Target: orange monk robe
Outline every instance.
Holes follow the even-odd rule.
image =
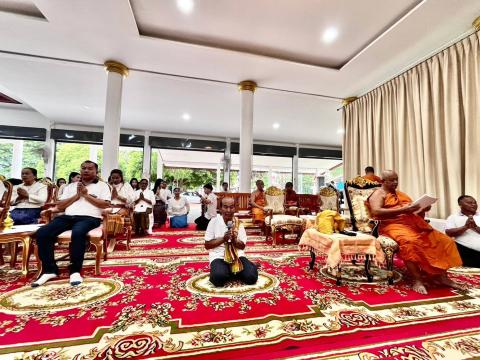
[[[254,201],[258,206],[263,207],[262,208],[266,206],[266,202],[265,193],[264,191],[261,192],[257,190],[253,193],[254,197]],[[265,218],[265,212],[261,209],[254,207],[252,207],[252,211],[253,219],[254,222],[264,222]]]
[[[364,175],[363,178],[367,180],[379,183],[382,183],[382,179],[379,177],[373,174],[374,175]]]
[[[462,262],[456,246],[454,240],[445,234],[435,230],[421,217],[415,214],[398,215],[395,219],[383,219],[379,218],[380,222],[379,233],[395,240],[399,245],[399,255],[405,261],[409,261],[416,264],[425,272],[431,275],[437,275],[452,267],[462,266]],[[412,200],[404,193],[397,191],[396,194],[388,193],[385,199],[384,208],[391,209],[402,207],[412,203]]]

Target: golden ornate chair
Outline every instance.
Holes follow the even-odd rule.
[[[266,199],[266,207],[268,211],[265,221],[266,233],[266,240],[268,240],[269,236],[272,235],[273,246],[276,247],[276,234],[277,230],[282,230],[284,233],[289,231],[297,234],[297,239],[299,239],[303,229],[304,221],[298,215],[298,208],[297,211],[297,216],[289,215],[285,215],[284,200],[284,194],[282,190],[272,186],[267,189],[265,193]]]
[[[104,260],[107,260],[107,255],[110,250],[111,253],[114,249],[116,244],[122,241],[126,241],[126,249],[130,251],[130,245],[133,226],[133,209],[122,206],[120,213],[112,214],[112,209],[108,208],[103,211],[106,226],[104,228]],[[117,235],[124,235],[125,239],[117,239]]]
[[[393,285],[393,260],[394,254],[398,251],[399,247],[395,240],[385,236],[379,236],[377,227],[379,223],[371,218],[368,208],[365,204],[365,202],[368,198],[381,184],[365,179],[359,176],[351,180],[345,182],[345,190],[346,198],[350,213],[352,228],[355,231],[371,234],[376,237],[379,241],[385,254],[388,274],[388,283]]]
[[[325,186],[320,188],[319,193],[318,195],[321,201],[321,205],[320,206],[321,210],[332,210],[338,212],[339,212],[340,209],[339,204],[339,194],[337,190],[331,186]]]

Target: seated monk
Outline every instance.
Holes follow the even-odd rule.
[[[266,204],[266,200],[264,188],[264,182],[261,180],[257,180],[256,182],[257,190],[251,193],[250,205],[252,206],[253,222],[256,223],[260,223],[264,222],[265,218],[266,209],[265,208]]]
[[[454,282],[447,277],[447,269],[463,265],[453,238],[433,229],[419,214],[424,214],[429,208],[421,209],[419,205],[413,205],[411,199],[405,194],[396,190],[398,183],[398,175],[393,171],[389,170],[382,173],[382,187],[375,191],[366,202],[374,218],[380,220],[379,233],[395,240],[399,246],[399,254],[405,263],[408,270],[414,278],[413,290],[422,294],[428,293],[422,280],[422,274],[429,278],[435,283],[458,289],[464,289],[461,285]]]
[[[367,166],[365,169],[365,174],[363,177],[364,179],[375,182],[380,183],[382,182],[382,179],[376,175],[375,176],[375,171],[373,167],[371,166]]]
[[[293,183],[288,181],[285,185],[284,196],[284,200],[285,214],[294,215],[296,214],[296,210],[299,206],[297,193],[293,190]]]

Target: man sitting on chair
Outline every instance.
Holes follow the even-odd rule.
[[[471,196],[467,195],[463,195],[458,198],[458,203],[460,207],[460,212],[450,215],[447,219],[446,234],[454,238],[464,266],[480,268],[480,213],[477,211],[478,207],[476,200]]]
[[[42,262],[43,273],[36,281],[32,283],[32,287],[37,287],[58,276],[58,269],[54,256],[54,246],[58,236],[68,230],[72,230],[70,250],[70,284],[74,286],[80,284],[83,280],[80,273],[82,268],[87,241],[88,232],[100,226],[102,217],[102,210],[110,206],[111,195],[109,186],[104,182],[98,180],[98,165],[91,161],[84,161],[81,166],[81,180],[66,186],[56,207],[66,214],[55,217],[52,222],[40,228],[36,234],[39,257]]]
[[[462,262],[454,241],[448,236],[432,228],[419,214],[424,214],[429,208],[421,209],[419,205],[413,205],[411,199],[405,194],[396,190],[398,183],[398,175],[392,170],[382,172],[382,187],[373,192],[366,203],[375,219],[381,220],[378,232],[393,239],[398,243],[400,256],[405,263],[408,270],[414,278],[413,290],[422,294],[428,294],[422,279],[422,273],[429,277],[435,283],[459,289],[463,287],[449,279],[446,271],[452,267],[461,266]]]
[[[365,169],[365,174],[363,177],[364,179],[375,182],[380,183],[382,182],[382,179],[376,175],[375,176],[375,171],[373,167],[371,166],[367,166]]]
[[[252,285],[256,283],[258,278],[258,272],[256,266],[249,261],[245,256],[244,252],[247,236],[243,225],[235,224],[233,217],[235,210],[234,198],[227,197],[222,199],[221,215],[212,218],[208,225],[205,235],[205,248],[209,251],[210,273],[210,281],[214,286],[223,287],[231,278],[237,278],[248,285]]]

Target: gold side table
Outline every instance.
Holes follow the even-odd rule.
[[[15,226],[9,229],[4,230],[0,230],[0,244],[11,244],[15,247],[17,243],[22,243],[22,275],[26,278],[28,274],[28,266],[30,254],[30,250],[32,245],[32,237],[40,226],[41,225],[22,225],[18,226]],[[11,259],[10,266],[14,266],[16,259]],[[16,255],[16,251],[12,251],[12,257]]]

